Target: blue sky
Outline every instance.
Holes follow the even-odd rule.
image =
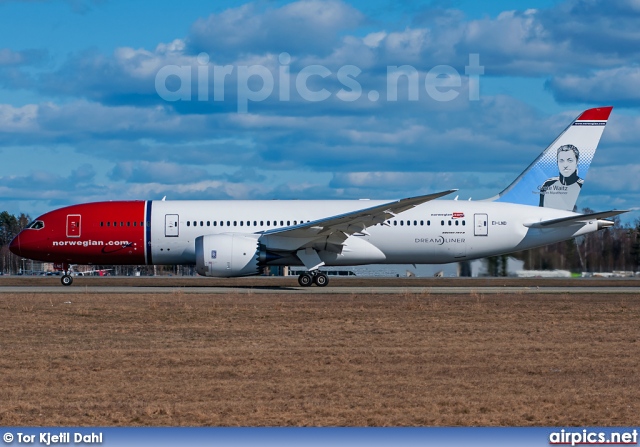
[[[229,1],[176,3],[163,0],[149,3],[114,0],[0,0],[0,210],[36,215],[56,207],[86,201],[130,199],[234,199],[398,198],[458,187],[461,200],[489,198],[502,190],[585,108],[610,104],[615,107],[577,205],[598,210],[638,207],[640,192],[640,161],[637,144],[640,139],[640,0],[410,1]],[[451,87],[429,90],[425,78],[440,65],[460,75]],[[406,76],[397,82],[397,100],[390,89],[388,67],[409,67],[418,81],[412,91]],[[475,54],[484,72],[472,78],[465,73]],[[158,85],[175,94],[190,90],[180,101],[163,95]],[[445,90],[457,93],[445,100],[436,94]],[[226,78],[214,70],[231,67]],[[180,81],[177,69],[190,75]]]

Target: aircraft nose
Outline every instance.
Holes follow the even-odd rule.
[[[20,239],[21,233],[18,234],[18,235],[14,237],[9,246],[9,250],[14,254],[18,256],[21,256],[20,247]]]

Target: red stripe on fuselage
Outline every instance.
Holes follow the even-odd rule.
[[[145,201],[113,201],[74,205],[49,212],[35,219],[44,222],[44,228],[38,230],[30,229],[23,230],[18,237],[16,250],[19,255],[32,259],[50,262],[61,262],[79,264],[137,265],[145,263]],[[75,227],[68,228],[71,224]]]

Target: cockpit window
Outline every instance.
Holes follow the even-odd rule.
[[[43,228],[44,228],[44,222],[42,221],[36,220],[27,225],[26,229],[30,229],[39,230]]]

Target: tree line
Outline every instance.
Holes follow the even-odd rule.
[[[576,272],[585,272],[638,271],[640,264],[640,219],[636,219],[633,224],[621,224],[620,219],[616,216],[614,226],[608,229],[596,232],[570,240],[516,253],[511,255],[524,262],[524,268],[530,270],[549,270],[558,269]],[[12,274],[20,272],[22,259],[9,252],[9,244],[13,239],[32,219],[23,213],[17,216],[4,211],[0,215],[0,272]],[[490,257],[488,262],[489,272],[492,276],[506,276],[506,256]],[[594,211],[585,207],[583,213],[589,213]],[[149,266],[142,266],[141,270],[147,270]]]
[[[17,216],[11,214],[6,211],[0,212],[0,272],[13,274],[20,271],[20,265],[22,258],[16,256],[9,251],[9,244],[13,239],[22,229],[26,227],[31,220],[29,216],[23,213]]]

